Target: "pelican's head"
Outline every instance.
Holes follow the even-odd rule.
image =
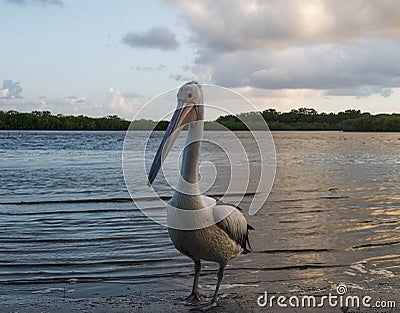
[[[180,88],[177,95],[177,106],[169,124],[153,161],[148,177],[148,185],[151,185],[156,177],[163,163],[184,125],[203,119],[203,109],[202,105],[203,101],[203,97],[200,85],[196,82],[192,81],[192,82],[187,83]]]

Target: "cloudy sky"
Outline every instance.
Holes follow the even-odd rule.
[[[334,112],[350,108],[373,112],[400,112],[400,7],[395,0],[367,0],[297,1],[205,0],[195,1],[179,0],[119,1],[89,0],[0,0],[0,110],[16,110],[21,111],[48,110],[54,113],[96,116],[115,114],[131,120],[145,103],[158,94],[194,79],[204,83],[216,84],[233,89],[251,100],[258,109],[272,108],[283,111],[301,107],[313,107],[319,111]],[[249,109],[238,107],[237,111]]]

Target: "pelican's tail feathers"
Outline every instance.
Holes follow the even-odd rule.
[[[249,239],[249,230],[255,230],[255,228],[249,224],[247,224],[247,230],[245,240],[245,244],[242,246],[243,250],[242,254],[246,254],[252,252],[253,249],[252,248]]]

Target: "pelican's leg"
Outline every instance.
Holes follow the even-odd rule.
[[[200,260],[196,260],[195,262],[194,260],[195,269],[195,273],[193,285],[191,294],[185,299],[185,303],[190,304],[195,304],[201,301],[201,296],[199,292],[198,291],[198,283],[200,275],[201,268],[201,264]]]
[[[202,304],[200,304],[192,308],[191,311],[194,310],[206,311],[216,306],[217,305],[218,295],[219,290],[222,282],[225,265],[226,264],[220,264],[219,270],[217,275],[218,279],[214,294],[212,298],[209,302]]]

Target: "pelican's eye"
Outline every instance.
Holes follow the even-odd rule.
[[[193,94],[192,93],[188,93],[187,98],[187,100],[193,100]]]

